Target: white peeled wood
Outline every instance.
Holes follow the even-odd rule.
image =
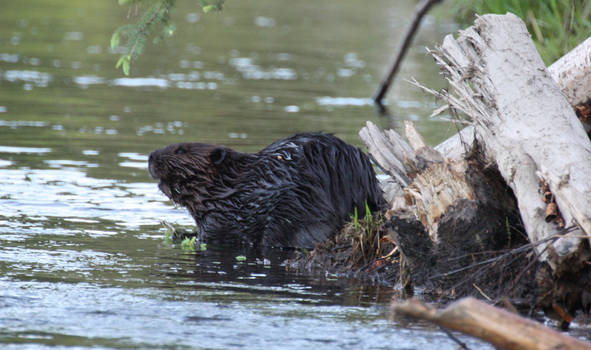
[[[574,106],[585,102],[591,98],[591,36],[548,67],[549,73],[556,82],[571,105]],[[474,131],[472,126],[468,126],[458,133],[454,135],[435,147],[436,151],[437,150],[448,158],[455,159],[460,159],[466,148],[465,145],[469,148],[473,141]],[[591,125],[584,125],[588,132]]]
[[[553,79],[557,82],[568,101],[573,106],[586,101],[591,97],[591,37],[584,41],[575,48],[552,64],[548,69]]]
[[[549,263],[555,268],[568,256],[577,250],[582,236],[591,234],[591,143],[569,102],[544,65],[522,21],[511,13],[504,15],[485,15],[477,19],[474,26],[460,32],[458,38],[448,35],[434,56],[446,73],[452,91],[447,101],[453,106],[473,118],[476,136],[483,142],[487,156],[494,160],[506,182],[514,191],[527,234],[533,243],[554,236],[558,231],[555,224],[545,222],[545,207],[540,190],[540,180],[546,181],[555,198],[567,227],[574,227],[568,238],[559,239],[553,245],[559,258]],[[540,245],[538,252],[543,252],[542,259],[547,260],[545,245]]]

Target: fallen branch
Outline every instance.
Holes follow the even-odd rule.
[[[403,315],[432,322],[443,327],[464,333],[486,341],[492,344],[498,349],[515,350],[519,349],[536,350],[591,350],[591,344],[576,339],[548,328],[537,322],[524,318],[519,315],[472,298],[465,298],[450,305],[444,309],[439,310],[415,299],[408,300],[405,302],[392,304],[392,310],[397,315]]]
[[[422,19],[432,6],[442,1],[443,0],[423,0],[417,5],[413,19],[413,20],[407,29],[403,40],[396,57],[387,75],[381,83],[379,88],[374,95],[373,98],[376,104],[382,107],[382,101],[390,86],[394,77],[395,76],[410,45],[416,33]]]

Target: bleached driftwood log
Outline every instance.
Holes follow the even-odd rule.
[[[591,37],[590,37],[548,67],[549,73],[556,82],[572,107],[576,106],[587,101],[591,98]],[[468,126],[435,147],[435,149],[450,159],[460,159],[465,151],[470,148],[474,137],[474,127]],[[585,129],[588,133],[591,129],[591,124],[584,124]]]
[[[591,350],[591,343],[581,341],[548,328],[537,322],[526,319],[516,314],[472,298],[465,298],[448,306],[444,309],[438,310],[417,300],[412,299],[402,303],[393,303],[392,308],[395,314],[400,314],[432,322],[438,325],[474,336],[493,344],[497,349],[512,350],[522,349],[535,350],[549,350],[553,349],[576,350]]]
[[[589,306],[588,298],[591,282],[588,278],[591,250],[582,243],[590,237],[591,219],[591,144],[572,108],[544,66],[522,22],[511,14],[505,16],[487,15],[477,20],[474,26],[460,33],[458,40],[448,35],[440,49],[434,52],[450,83],[450,92],[442,98],[474,119],[474,129],[460,133],[468,146],[471,153],[467,159],[437,152],[425,146],[412,128],[406,131],[408,142],[391,130],[382,132],[370,123],[359,134],[378,163],[391,175],[387,232],[394,240],[402,256],[400,280],[405,287],[415,284],[423,286],[427,290],[447,290],[465,295],[475,292],[464,286],[480,285],[494,299],[504,295],[502,284],[519,294],[515,288],[524,274],[536,279],[520,285],[526,289],[535,282],[539,305],[545,309],[561,310],[561,317],[566,324],[573,318],[567,314]],[[566,232],[545,213],[547,197],[554,200],[560,210],[551,216],[559,215],[567,228]],[[513,248],[510,253],[479,261],[471,261],[472,257],[484,256],[508,248]],[[540,264],[535,264],[536,256],[518,254],[533,248],[537,249]],[[527,232],[529,243],[513,241],[523,230]],[[500,267],[497,272],[485,269]]]
[[[512,188],[517,200],[522,219],[530,241],[535,243],[554,235],[559,231],[555,224],[545,221],[545,204],[540,193],[540,180],[547,183],[555,199],[566,226],[574,228],[571,232],[552,244],[552,254],[548,254],[545,243],[538,246],[543,260],[548,261],[555,270],[566,266],[560,266],[579,248],[582,238],[591,234],[591,182],[587,179],[591,173],[591,143],[573,110],[540,58],[523,22],[513,14],[501,15],[486,15],[477,19],[474,26],[460,33],[456,40],[450,34],[445,38],[441,47],[433,55],[444,70],[453,92],[444,97],[452,106],[472,117],[477,137],[482,140],[488,157],[495,162],[508,185]]]
[[[552,64],[548,69],[550,74],[560,87],[570,104],[574,106],[586,101],[591,98],[591,36],[575,48]]]

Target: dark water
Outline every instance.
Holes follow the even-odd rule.
[[[0,12],[0,344],[1,349],[76,348],[159,349],[208,348],[272,348],[453,349],[456,345],[440,331],[424,325],[389,321],[387,305],[393,290],[335,276],[299,274],[284,267],[285,251],[253,252],[240,248],[208,246],[206,251],[188,252],[165,241],[160,219],[189,227],[194,225],[188,215],[165,200],[145,171],[148,152],[171,142],[194,141],[218,143],[251,152],[278,138],[300,131],[328,131],[360,146],[357,133],[368,119],[384,127],[396,127],[402,118],[414,120],[433,144],[455,131],[452,125],[428,118],[434,101],[401,81],[395,85],[389,101],[394,118],[378,117],[369,99],[389,61],[415,2],[362,1],[229,1],[224,14],[201,14],[194,2],[179,2],[173,16],[178,34],[158,47],[151,46],[133,66],[130,78],[114,68],[118,56],[107,48],[111,32],[126,21],[127,8],[119,8],[114,1],[30,1],[5,1]],[[402,77],[413,77],[437,87],[437,69],[421,50],[455,29],[454,24],[429,16],[403,68]],[[466,340],[476,348],[483,344]]]

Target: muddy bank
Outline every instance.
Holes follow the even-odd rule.
[[[373,283],[380,283],[395,287],[402,299],[415,295],[430,301],[445,303],[467,296],[471,296],[518,311],[529,317],[541,311],[556,321],[557,326],[565,328],[578,317],[584,322],[590,311],[591,299],[591,266],[584,256],[578,256],[569,264],[570,268],[557,274],[547,262],[541,261],[540,256],[546,252],[539,249],[541,245],[559,239],[572,229],[564,227],[559,234],[535,243],[530,242],[524,228],[513,191],[507,186],[495,165],[487,161],[480,145],[476,141],[466,155],[461,167],[453,162],[424,162],[422,166],[413,165],[415,179],[400,195],[401,203],[384,212],[368,215],[367,219],[353,219],[336,237],[319,245],[312,252],[302,251],[288,264],[293,268],[359,277]],[[437,193],[438,205],[430,208],[418,200],[417,191],[425,197],[425,187],[419,190],[420,183],[429,184],[430,193]],[[454,192],[453,200],[441,195],[450,184],[450,177],[472,189],[467,193]],[[558,227],[560,215],[547,220],[556,220]],[[429,231],[436,222],[436,232]],[[544,186],[540,184],[540,193],[544,194]],[[429,216],[438,215],[435,221]]]
[[[532,309],[537,307],[535,277],[540,265],[537,261],[533,245],[528,243],[518,216],[513,196],[503,183],[484,182],[496,170],[483,164],[478,152],[473,152],[466,175],[474,184],[481,183],[480,191],[473,200],[464,200],[449,209],[439,220],[439,232],[444,234],[434,242],[419,219],[407,210],[388,211],[374,214],[367,219],[353,220],[335,238],[318,245],[312,252],[300,252],[297,258],[291,261],[290,266],[299,268],[361,277],[371,281],[398,287],[402,296],[411,296],[417,293],[428,297],[432,300],[447,301],[464,296],[474,296],[495,301],[506,300],[517,306]],[[477,219],[479,225],[471,225]]]

